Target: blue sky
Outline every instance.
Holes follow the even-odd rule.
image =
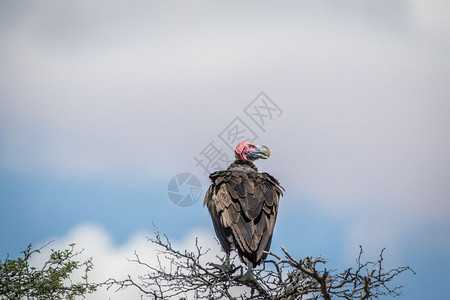
[[[232,152],[221,138],[221,134],[237,116],[253,131],[257,143],[268,145],[272,153],[269,160],[257,162],[259,168],[277,177],[286,189],[276,226],[272,251],[284,245],[299,257],[321,255],[328,258],[332,267],[346,267],[354,263],[360,245],[364,246],[367,259],[374,259],[385,246],[386,267],[410,265],[418,275],[404,274],[396,282],[404,286],[404,299],[443,299],[450,289],[435,282],[450,280],[446,271],[450,266],[450,188],[449,127],[450,97],[449,21],[445,13],[450,7],[445,1],[323,1],[319,3],[304,1],[287,2],[283,5],[266,2],[198,2],[181,4],[168,1],[130,2],[115,4],[105,1],[89,2],[85,1],[3,2],[0,6],[0,62],[0,197],[2,212],[0,223],[0,257],[15,256],[30,243],[41,245],[53,239],[58,248],[75,241],[93,258],[97,268],[95,280],[137,272],[124,262],[135,251],[150,253],[145,237],[151,234],[153,224],[184,248],[192,244],[195,236],[201,237],[206,245],[215,247],[210,219],[200,200],[190,207],[182,208],[171,203],[167,194],[168,183],[175,174],[190,172],[199,178],[204,191],[210,183],[194,159],[211,142],[231,158]],[[263,92],[281,109],[261,129],[244,111]],[[101,291],[88,299],[123,299],[134,295]],[[115,265],[114,274],[107,274],[110,265]]]

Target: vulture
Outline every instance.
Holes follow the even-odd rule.
[[[228,259],[231,251],[236,249],[242,261],[251,270],[259,264],[266,258],[270,247],[280,199],[284,191],[277,179],[267,173],[260,173],[252,161],[260,158],[267,159],[270,155],[270,150],[265,146],[260,146],[245,141],[239,143],[235,150],[235,161],[225,170],[215,172],[210,175],[212,183],[206,193],[203,205],[208,208],[217,237]]]

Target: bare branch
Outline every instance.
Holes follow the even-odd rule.
[[[362,262],[363,250],[361,246],[355,266],[342,271],[328,270],[324,267],[328,262],[321,257],[297,259],[281,245],[283,256],[268,251],[269,257],[259,268],[254,269],[251,278],[244,275],[245,269],[237,260],[237,255],[228,260],[225,255],[216,255],[217,262],[202,262],[210,249],[204,250],[196,238],[195,243],[195,249],[191,251],[174,249],[167,236],[161,235],[155,230],[155,236],[148,240],[158,247],[156,258],[156,264],[142,261],[137,253],[131,261],[145,267],[147,273],[136,278],[129,277],[123,280],[109,279],[102,285],[119,290],[131,287],[138,288],[144,297],[149,297],[153,299],[185,299],[189,298],[202,299],[259,299],[282,300],[307,299],[370,299],[382,296],[399,296],[402,286],[397,286],[392,288],[387,285],[397,276],[407,270],[412,271],[409,267],[401,267],[386,271],[382,267],[384,248],[380,254],[379,259],[375,262]]]

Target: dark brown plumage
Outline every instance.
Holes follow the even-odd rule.
[[[229,254],[231,250],[236,249],[243,262],[250,268],[254,267],[268,256],[264,251],[269,251],[278,210],[279,199],[283,192],[278,180],[266,173],[260,173],[251,160],[241,159],[243,155],[236,154],[237,160],[229,166],[227,170],[215,172],[210,175],[212,183],[205,195],[204,205],[208,207],[211,216],[215,231],[224,251]],[[268,153],[266,159],[270,153],[266,147]],[[247,156],[251,156],[247,151]]]

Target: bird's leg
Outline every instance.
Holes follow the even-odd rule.
[[[252,270],[253,272],[253,267],[252,263],[248,263],[247,266],[247,270],[245,274],[243,275],[242,280],[245,281],[250,282],[254,282],[256,281],[253,275]]]
[[[254,294],[255,290],[258,291],[259,295],[263,297],[263,299],[267,299],[269,295],[268,294],[267,292],[260,284],[256,279],[253,274],[253,265],[250,261],[247,265],[247,270],[245,274],[243,276],[241,280],[246,283],[246,285],[251,287],[251,291],[252,299]]]
[[[231,269],[230,260],[230,253],[228,252],[226,252],[226,257],[223,265],[225,266],[223,267],[227,270],[230,270]]]
[[[229,264],[230,262],[230,253],[228,252],[226,252],[226,257],[224,263],[225,264]]]
[[[223,268],[226,273],[231,272],[232,268],[230,261],[230,253],[228,252],[226,252],[226,257],[224,262],[222,266],[223,266]]]

